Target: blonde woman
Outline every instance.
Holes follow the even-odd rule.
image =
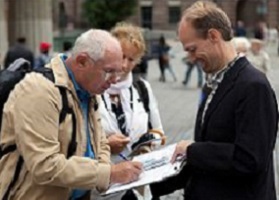
[[[132,71],[136,65],[141,59],[145,52],[145,42],[140,28],[128,23],[119,23],[113,28],[111,32],[120,42],[123,53],[123,60],[122,73],[120,74],[118,83],[112,85],[102,96],[102,101],[100,104],[100,110],[103,127],[108,139],[112,155],[111,159],[113,163],[118,163],[123,161],[132,154],[135,153],[136,146],[142,141],[150,139],[156,139],[156,142],[151,142],[146,146],[141,147],[140,151],[151,151],[150,147],[158,146],[164,144],[163,129],[157,104],[150,85],[146,80],[140,79],[136,84],[133,80],[132,75]],[[128,200],[138,199],[137,194],[136,196],[132,190],[111,196],[103,197],[106,199],[130,199]],[[138,84],[140,84],[144,89],[137,88]],[[145,98],[148,98],[148,102],[146,102]]]

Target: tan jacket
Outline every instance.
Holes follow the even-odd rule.
[[[59,56],[51,60],[50,66],[53,70],[55,78],[55,85],[44,77],[41,74],[35,73],[28,74],[16,87],[4,107],[1,136],[1,146],[6,147],[7,145],[16,143],[17,150],[4,156],[0,162],[0,198],[1,200],[13,176],[19,155],[23,155],[24,163],[19,178],[14,187],[11,191],[9,199],[24,200],[64,200],[69,199],[72,189],[76,188],[87,189],[91,189],[95,188],[101,191],[107,189],[109,184],[111,167],[109,163],[110,151],[106,138],[101,127],[99,114],[91,106],[90,113],[90,120],[91,142],[93,147],[96,160],[82,157],[86,150],[86,134],[81,109],[78,102],[78,98],[73,85],[69,77],[62,61]],[[61,96],[59,90],[56,86],[63,86],[68,89],[67,94],[70,108],[72,106],[76,116],[77,134],[77,142],[78,144],[76,154],[68,159],[66,158],[67,150],[72,134],[72,124],[71,115],[67,115],[65,122],[59,126],[59,115],[62,107]]]

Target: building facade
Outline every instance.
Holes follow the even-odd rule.
[[[53,43],[53,38],[62,34],[79,29],[89,28],[86,20],[82,13],[84,0],[0,0],[0,62],[9,46],[13,45],[18,37],[26,37],[28,46],[36,53],[38,53],[38,46],[41,41]],[[197,0],[138,0],[138,5],[135,14],[128,19],[140,26],[155,30],[176,30],[177,23],[182,15],[183,10]],[[234,25],[237,20],[242,20],[247,27],[254,27],[257,22],[265,20],[271,29],[279,25],[279,0],[212,0],[216,3],[227,13]]]
[[[133,22],[141,26],[152,29],[167,30],[171,30],[176,27],[176,25],[184,9],[197,0],[138,0],[138,4],[135,15],[129,19]],[[211,0],[220,6],[228,15],[234,25],[237,20],[241,20],[245,23],[247,27],[253,27],[257,22],[261,21],[265,21],[271,27],[278,26],[279,22],[279,0]],[[85,0],[58,0],[56,4],[59,2],[63,2],[65,5],[65,9],[69,19],[69,22],[73,24],[77,27],[86,25],[86,21],[82,18],[82,4]],[[57,18],[58,16],[57,11],[53,18]]]
[[[179,19],[184,9],[194,2],[196,0],[139,0],[137,12],[132,18],[134,22],[144,27],[152,29],[160,29],[167,30],[172,29],[176,26]],[[252,27],[260,21],[265,21],[270,27],[274,27],[278,26],[279,22],[279,0],[214,0],[214,2],[220,6],[228,15],[234,26],[237,20],[242,20],[247,27]]]

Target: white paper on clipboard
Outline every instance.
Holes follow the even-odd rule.
[[[169,177],[174,176],[179,173],[182,168],[182,162],[184,161],[176,161],[173,165],[170,161],[173,154],[175,150],[176,144],[172,144],[165,147],[159,150],[154,151],[149,153],[133,157],[133,161],[138,161],[142,163],[143,163],[144,169],[146,165],[148,169],[149,170],[143,170],[138,180],[134,182],[127,184],[114,184],[110,186],[110,187],[103,195],[114,193],[121,191],[130,189],[136,187],[149,184],[156,182],[159,182]],[[154,167],[149,167],[152,166],[152,163]]]

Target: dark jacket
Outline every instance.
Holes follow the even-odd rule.
[[[171,179],[171,185],[167,182],[151,186],[152,193],[158,196],[162,194],[159,190],[163,191],[165,186],[175,186],[168,189],[168,192],[184,187],[185,191],[185,199],[190,200],[276,200],[274,180],[273,157],[272,151],[274,149],[278,125],[278,115],[276,98],[274,93],[264,74],[261,73],[250,64],[245,57],[241,57],[235,64],[225,75],[224,79],[220,84],[210,104],[206,113],[203,126],[200,125],[202,112],[199,110],[197,115],[195,131],[195,142],[187,148],[187,163],[186,167],[180,175]]]
[[[28,61],[29,61],[32,67],[34,66],[34,57],[33,53],[22,44],[16,44],[16,45],[10,48],[7,53],[4,62],[4,67],[6,68],[17,59],[19,58],[23,58]]]

